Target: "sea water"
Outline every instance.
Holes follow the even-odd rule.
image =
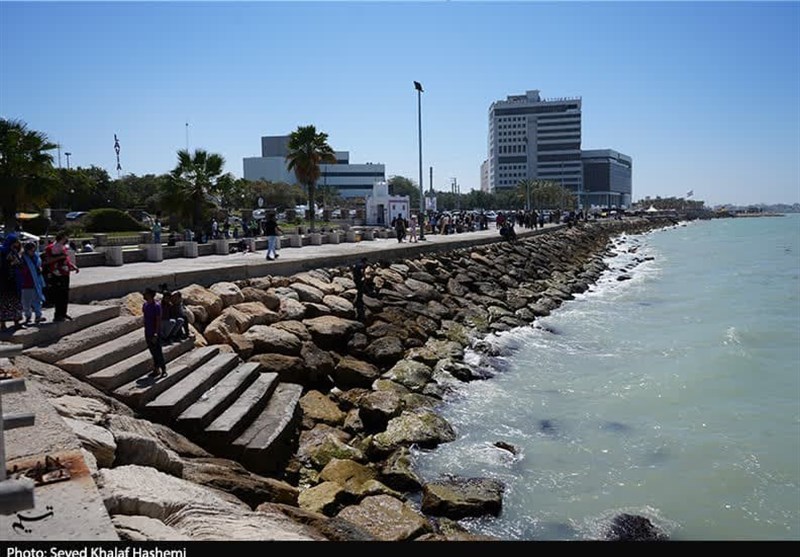
[[[457,432],[457,440],[415,454],[416,470],[425,481],[447,474],[500,479],[505,485],[501,515],[461,520],[470,531],[509,540],[601,540],[612,517],[623,512],[644,516],[673,540],[800,540],[800,215],[691,221],[653,232],[616,238],[608,272],[589,290],[529,326],[491,336],[488,340],[507,353],[492,378],[465,384],[448,397],[441,411]],[[517,455],[494,446],[499,440],[517,447]],[[467,361],[478,362],[478,354],[467,352]]]

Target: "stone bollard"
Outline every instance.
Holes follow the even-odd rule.
[[[310,241],[311,245],[322,245],[322,234],[320,233],[315,232],[310,234]]]
[[[378,232],[378,237],[382,239],[388,239],[389,237],[389,233],[388,229],[384,228],[380,228]]]
[[[290,235],[289,236],[289,243],[290,247],[302,247],[302,236],[298,234],[292,234]]]
[[[350,243],[353,243],[357,241],[356,234],[355,230],[350,229],[346,233],[346,241]]]
[[[163,261],[163,244],[157,244],[149,243],[144,245],[146,261],[153,262],[159,262]]]
[[[111,266],[122,266],[124,262],[123,259],[122,246],[108,246],[103,248],[102,248],[105,254],[106,265]]]
[[[108,235],[104,233],[98,233],[93,235],[94,239],[94,247],[108,246]]]
[[[375,238],[374,230],[372,229],[364,229],[362,232],[362,240],[368,240],[366,241],[374,240]]]
[[[217,239],[212,241],[215,247],[215,254],[221,255],[225,255],[229,254],[229,248],[227,239]]]
[[[183,256],[187,258],[194,258],[198,257],[198,243],[193,241],[182,241],[175,244],[183,248]]]
[[[328,243],[331,244],[339,244],[340,242],[340,233],[337,231],[333,231],[329,233],[328,238]]]

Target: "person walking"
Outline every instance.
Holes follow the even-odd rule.
[[[407,227],[406,222],[402,215],[403,214],[398,214],[394,221],[394,227],[396,232],[396,236],[398,240],[398,243],[402,243],[405,236]]]
[[[363,298],[365,290],[365,274],[367,263],[367,257],[362,257],[352,268],[353,281],[354,281],[356,288],[356,296],[355,305],[358,321],[363,322],[365,321],[365,310]]]
[[[153,361],[153,369],[148,376],[154,378],[167,377],[166,365],[161,344],[161,333],[162,310],[161,305],[155,300],[156,292],[151,288],[146,288],[143,293],[144,303],[142,308],[144,324],[144,333],[147,346],[151,354]]]
[[[162,226],[160,220],[156,219],[153,224],[152,228],[153,242],[155,244],[160,244],[161,242]]]
[[[25,328],[21,322],[23,313],[19,285],[19,270],[21,265],[20,244],[17,234],[11,233],[6,237],[0,250],[0,331],[4,332],[7,330],[6,321],[13,321],[15,329]]]
[[[267,237],[268,243],[266,257],[267,260],[275,260],[278,256],[276,249],[278,236],[282,234],[282,231],[276,220],[274,213],[270,212],[267,216],[264,223],[264,232]]]
[[[417,216],[412,214],[410,225],[410,242],[415,243],[417,242]]]
[[[22,253],[22,263],[19,274],[20,280],[22,309],[25,316],[25,326],[29,325],[34,315],[36,325],[47,320],[42,315],[42,303],[44,299],[44,280],[40,256],[37,251],[37,245],[33,242],[27,242]]]

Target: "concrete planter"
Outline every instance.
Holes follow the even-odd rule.
[[[155,262],[159,262],[163,260],[163,244],[155,244],[149,243],[144,245],[145,253],[145,257],[146,261]]]
[[[382,239],[388,239],[389,237],[389,233],[388,229],[383,228],[378,230],[378,237]]]
[[[183,248],[183,256],[187,258],[194,258],[198,257],[198,243],[193,241],[185,241],[183,242],[179,242],[175,244]]]
[[[353,243],[357,241],[356,232],[353,230],[348,230],[346,233],[346,241],[350,243]]]
[[[229,253],[228,241],[225,239],[217,239],[212,241],[212,243],[215,247],[215,254],[221,255],[225,255]]]
[[[302,247],[302,236],[298,234],[292,234],[290,235],[289,236],[289,243],[290,247]]]
[[[374,240],[375,238],[375,234],[374,230],[370,229],[365,229],[367,230],[362,231],[362,240]]]
[[[310,236],[311,245],[322,245],[322,234],[318,233],[311,233]]]
[[[105,255],[106,265],[111,266],[122,266],[124,262],[123,255],[122,246],[110,246],[103,248]]]
[[[339,232],[335,231],[334,232],[330,232],[328,236],[328,243],[331,244],[339,244],[340,242],[340,236]]]

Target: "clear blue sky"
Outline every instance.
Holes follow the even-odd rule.
[[[71,153],[71,166],[101,165],[116,177],[113,136],[120,137],[123,173],[164,173],[175,167],[177,150],[185,147],[188,121],[190,149],[201,148],[224,155],[227,170],[242,177],[242,158],[260,155],[260,136],[287,134],[300,125],[313,124],[326,133],[334,149],[350,151],[351,161],[385,163],[387,175],[403,175],[418,181],[417,96],[412,80],[422,82],[424,183],[427,190],[429,166],[434,166],[434,189],[448,191],[453,176],[465,191],[479,188],[479,168],[487,153],[488,107],[493,101],[538,88],[545,97],[583,97],[583,149],[610,148],[632,156],[634,163],[634,201],[649,196],[682,196],[689,190],[709,204],[800,203],[800,3],[796,2],[399,2],[0,2],[0,116],[21,119],[53,140]]]

